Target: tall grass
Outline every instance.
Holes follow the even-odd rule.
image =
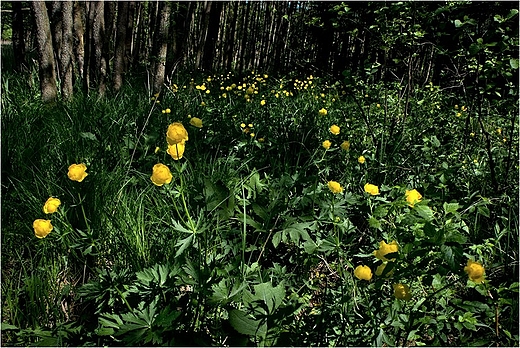
[[[144,82],[130,80],[119,94],[105,97],[77,93],[71,101],[42,106],[36,88],[29,88],[15,75],[2,75],[2,340],[4,344],[127,345],[293,345],[518,344],[518,178],[518,142],[517,103],[509,99],[485,102],[485,130],[477,120],[475,104],[430,85],[415,91],[406,112],[397,85],[346,85],[317,77],[279,78],[253,73],[242,78],[226,75],[180,77],[158,97],[148,95]],[[352,270],[363,263],[375,271],[379,264],[372,254],[381,241],[398,241],[399,251],[384,273],[368,282],[355,277]],[[189,134],[184,157],[176,162],[166,152],[166,126],[177,121],[183,122]],[[485,265],[487,283],[474,285],[463,271],[469,257]],[[155,163],[165,163],[173,174],[172,182],[159,188],[151,183],[152,168]],[[51,218],[55,229],[44,239],[36,239],[31,227],[36,218]],[[66,175],[71,163],[86,163],[88,175],[83,182],[73,182]],[[415,301],[408,302],[394,298],[392,283],[409,283]],[[46,217],[41,208],[50,195],[62,201],[58,212]],[[405,190],[418,189],[424,198],[412,208],[405,200]],[[496,192],[490,178],[490,154],[501,190]],[[326,187],[330,179],[340,183],[344,192],[335,195]],[[373,197],[362,189],[367,182],[379,186],[380,194]],[[202,118],[203,128],[190,125],[190,117]],[[330,132],[332,124],[341,127],[338,136]],[[327,151],[321,145],[325,139],[333,143]],[[351,142],[348,151],[340,147],[343,141]],[[491,139],[491,152],[486,150],[486,138]]]

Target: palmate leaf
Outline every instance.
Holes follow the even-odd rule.
[[[267,306],[269,313],[273,313],[281,304],[285,296],[285,288],[282,283],[275,287],[272,286],[271,282],[266,282],[260,284],[254,285],[255,294],[255,298],[264,302]]]

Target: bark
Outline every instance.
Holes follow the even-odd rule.
[[[57,96],[57,88],[56,81],[55,64],[49,18],[48,16],[46,7],[44,2],[40,1],[32,1],[31,6],[35,23],[36,33],[36,39],[38,55],[39,69],[40,86],[42,94],[42,98],[43,102],[47,103],[55,101]]]
[[[84,76],[84,55],[85,45],[84,41],[85,25],[85,18],[84,3],[76,2],[75,1],[73,11],[73,20],[74,54],[74,58],[78,71],[79,76]]]
[[[213,67],[213,63],[215,56],[215,49],[219,31],[220,19],[222,8],[222,2],[217,1],[213,2],[208,2],[210,8],[209,13],[208,26],[207,33],[204,45],[203,68],[204,70],[211,71]]]
[[[55,60],[58,64],[57,65],[57,78],[61,80],[61,64],[60,59],[62,50],[63,32],[62,9],[62,1],[53,1],[47,4],[48,8],[50,8],[50,17],[51,31],[53,42],[53,47],[55,56]]]
[[[85,53],[85,76],[87,91],[93,87],[97,87],[99,94],[104,95],[106,91],[106,71],[107,73],[106,61],[103,54],[105,49],[104,40],[105,31],[104,20],[104,1],[94,1],[89,3],[88,4],[87,36],[86,34],[87,39]]]
[[[23,21],[22,8],[22,3],[18,1],[12,1],[12,38],[14,58],[15,61],[14,70],[18,72],[27,71],[27,65],[25,57],[26,51],[25,43],[24,38],[25,34]]]
[[[62,4],[62,49],[60,57],[60,64],[61,66],[60,71],[62,75],[61,78],[61,89],[63,98],[68,99],[72,96],[73,92],[73,35],[72,31],[73,23],[73,5],[72,1],[64,1]]]
[[[128,17],[129,3],[124,1],[118,3],[117,29],[116,36],[115,54],[114,59],[114,65],[113,72],[114,70],[113,85],[114,91],[118,92],[122,85],[125,66],[124,59],[125,61],[126,39],[127,27],[128,21]]]
[[[164,83],[166,67],[166,59],[168,43],[171,4],[168,2],[162,2],[160,6],[161,10],[159,15],[158,26],[155,38],[156,47],[157,51],[153,55],[157,60],[155,64],[153,86],[153,94],[160,93]]]
[[[126,25],[125,44],[125,53],[123,62],[124,66],[124,71],[128,71],[132,68],[133,64],[132,60],[133,54],[132,54],[134,47],[134,33],[136,32],[134,24],[134,20],[136,9],[136,2],[131,0],[128,4],[128,11],[127,15],[128,20]]]

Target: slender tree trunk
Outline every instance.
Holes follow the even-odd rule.
[[[134,25],[134,21],[136,9],[136,2],[131,0],[128,4],[128,14],[127,12],[128,20],[126,25],[125,44],[125,54],[123,62],[124,66],[123,71],[131,71],[133,64],[132,59],[133,55],[134,43],[133,36],[134,38],[134,28],[138,28]]]
[[[42,94],[42,100],[46,103],[55,101],[57,96],[57,88],[56,81],[55,64],[49,18],[47,13],[47,9],[45,3],[41,1],[32,1],[31,4],[36,30],[36,35],[38,55],[40,86]]]
[[[129,3],[124,1],[118,2],[117,29],[115,50],[114,65],[113,71],[114,73],[113,82],[113,87],[115,92],[119,91],[122,85],[125,66],[124,60],[125,60],[126,41],[126,37],[128,21],[128,15]]]
[[[53,1],[46,3],[49,10],[50,7],[50,16],[51,32],[53,40],[53,49],[55,57],[55,61],[57,62],[57,76],[58,80],[61,80],[61,68],[62,70],[60,58],[62,51],[63,32],[62,9],[62,1]]]
[[[60,73],[61,71],[61,89],[63,98],[68,99],[72,96],[73,92],[73,35],[72,31],[73,23],[73,5],[72,1],[64,1],[62,4],[62,19],[63,23],[62,28],[63,29],[62,36],[62,50],[60,58],[61,66]]]
[[[84,76],[84,65],[85,45],[84,41],[85,25],[85,18],[84,3],[82,3],[75,1],[73,11],[73,25],[74,47],[74,56],[79,76]]]
[[[25,57],[26,52],[26,48],[24,40],[24,28],[22,10],[22,3],[18,1],[12,1],[12,39],[15,63],[14,70],[18,72],[27,71],[27,65]]]
[[[204,44],[203,69],[209,71],[211,71],[213,67],[213,63],[215,56],[215,51],[216,43],[219,31],[220,18],[222,9],[222,2],[218,1],[212,1],[207,3],[210,8],[209,13],[209,17],[206,38]]]
[[[171,5],[171,2],[161,2],[160,7],[159,19],[157,24],[157,28],[155,37],[156,51],[153,55],[157,59],[155,63],[153,86],[153,94],[160,93],[164,82],[165,76],[166,58],[167,52]]]

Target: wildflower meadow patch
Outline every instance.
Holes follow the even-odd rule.
[[[162,93],[150,96],[140,82],[127,83],[117,95],[98,98],[78,95],[68,102],[45,105],[10,79],[2,94],[2,343],[12,345],[118,345],[321,346],[518,345],[518,152],[518,104],[507,99],[490,101],[455,95],[443,86],[416,87],[405,95],[394,85],[308,76],[274,76],[259,71],[245,74],[179,75],[166,85]]]

